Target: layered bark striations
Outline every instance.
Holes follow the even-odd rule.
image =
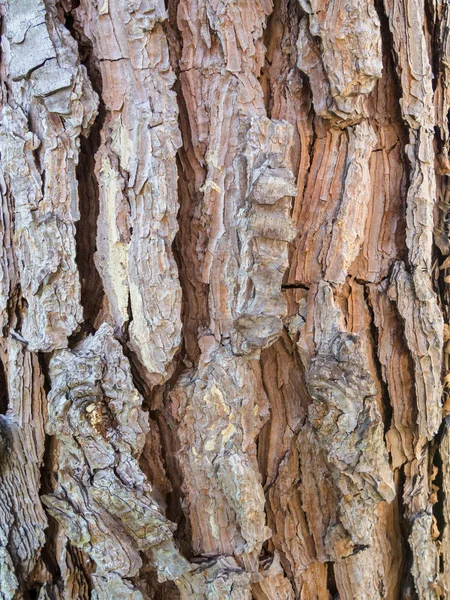
[[[434,600],[450,597],[450,345],[449,114],[450,104],[450,7],[444,0],[32,0],[1,0],[0,175],[0,599],[5,600],[156,600],[160,599],[301,600]]]

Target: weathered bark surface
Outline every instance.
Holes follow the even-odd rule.
[[[450,172],[450,4],[441,0],[1,0],[0,159],[0,600],[88,600],[228,599],[237,600],[404,600],[450,598],[450,194],[447,189]]]

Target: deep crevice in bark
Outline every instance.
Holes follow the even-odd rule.
[[[439,431],[433,441],[433,446],[431,454],[431,470],[434,466],[436,473],[432,485],[436,486],[436,501],[432,507],[433,515],[436,519],[436,523],[439,533],[438,541],[442,540],[444,529],[449,526],[449,520],[450,516],[445,514],[444,507],[445,494],[443,488],[443,461],[440,450],[440,443],[445,432],[448,427],[447,419],[444,419],[439,430]]]
[[[287,283],[289,284],[284,284],[281,286],[281,290],[294,289],[301,289],[308,290],[311,288],[308,285],[300,283]]]
[[[394,42],[392,32],[390,28],[388,16],[386,12],[383,0],[374,0],[374,6],[377,12],[380,22],[381,39],[382,45],[383,60],[391,63],[394,68],[390,69],[390,75],[395,83],[396,94],[396,98],[398,101],[398,113],[403,136],[403,140],[406,145],[408,138],[408,125],[401,116],[400,105],[400,101],[402,97],[402,87],[397,68],[397,58],[394,49]],[[407,169],[409,169],[409,163],[405,155],[404,157],[404,162]]]
[[[0,415],[6,415],[8,408],[9,401],[8,386],[4,365],[2,360],[0,358]]]
[[[75,575],[78,581],[78,585],[81,590],[80,596],[85,597],[89,600],[92,598],[92,592],[94,588],[91,573],[86,562],[86,558],[83,552],[68,542],[66,545],[66,550],[75,571]]]
[[[425,27],[424,27],[428,34],[429,44],[429,51],[431,67],[433,75],[432,82],[433,92],[436,90],[439,73],[441,69],[440,54],[442,46],[442,41],[440,38],[437,24],[433,14],[432,4],[428,2],[424,2],[425,14]]]
[[[41,557],[52,578],[52,582],[56,585],[60,584],[61,580],[61,573],[56,552],[55,541],[59,526],[57,522],[47,511],[45,507],[44,508],[48,522],[48,526],[45,532],[45,543],[41,551]],[[45,436],[44,453],[42,464],[40,468],[40,496],[53,492],[54,484],[53,478],[54,468],[55,446],[56,441],[54,437],[46,434]],[[45,353],[39,353],[38,358],[41,371],[43,378],[43,387],[46,397],[51,389],[51,384],[48,365],[49,367],[50,356]]]
[[[400,598],[404,597],[413,600],[419,600],[414,584],[411,571],[413,560],[413,555],[409,541],[409,536],[411,532],[411,524],[410,520],[406,514],[408,508],[405,503],[405,485],[406,481],[405,468],[404,464],[398,471],[398,485],[397,483],[398,495],[399,510],[400,518],[400,530],[402,537],[402,546],[404,553],[404,559],[400,587]]]
[[[100,135],[105,119],[105,107],[102,97],[102,79],[99,71],[91,42],[75,27],[73,15],[69,12],[66,16],[66,26],[78,44],[81,63],[85,66],[93,89],[97,92],[99,100],[98,113],[87,137],[80,135],[80,147],[78,163],[76,170],[78,186],[80,220],[76,224],[76,260],[80,277],[81,291],[81,303],[83,307],[84,317],[79,334],[75,336],[76,340],[81,339],[81,335],[86,335],[95,331],[94,325],[95,319],[100,310],[104,294],[102,281],[94,262],[94,255],[96,251],[97,224],[99,212],[99,196],[98,183],[95,171],[95,155],[101,143]]]
[[[178,176],[178,191],[179,205],[178,220],[179,228],[173,244],[174,252],[178,267],[179,276],[182,292],[182,315],[184,343],[188,360],[196,364],[200,355],[200,349],[198,345],[198,333],[207,330],[209,326],[208,309],[208,286],[202,282],[198,265],[189,260],[195,256],[193,249],[196,242],[196,230],[192,223],[196,200],[186,178],[186,170],[190,169],[188,153],[193,151],[190,147],[189,126],[183,97],[178,81],[175,86],[180,114],[180,127],[184,144],[178,151],[177,158]]]
[[[177,458],[177,454],[179,447],[178,441],[176,435],[176,425],[171,417],[164,411],[157,411],[151,412],[152,418],[156,423],[158,427],[161,441],[161,455],[164,461],[165,473],[172,487],[172,491],[168,493],[166,515],[173,522],[177,524],[177,528],[174,533],[174,538],[178,543],[181,552],[188,560],[192,559],[194,555],[191,540],[189,533],[189,524],[184,513],[182,506],[184,495],[182,491],[182,486],[183,478],[179,466]]]
[[[57,521],[46,511],[46,515],[48,522],[48,526],[45,531],[45,543],[41,551],[41,558],[51,577],[53,585],[61,585],[61,571],[58,562],[58,557],[56,553],[56,538],[59,528]],[[54,445],[55,441],[53,437],[45,435],[45,449],[43,463],[40,469],[41,481],[40,496],[45,494],[52,493],[53,489],[52,477],[53,469],[53,458],[55,450]]]
[[[173,0],[167,1],[169,19],[165,24],[168,40],[170,61],[176,76],[176,80],[173,88],[176,94],[179,113],[178,118],[182,141],[182,146],[177,150],[178,194],[179,208],[177,216],[178,228],[172,247],[178,268],[178,272],[182,293],[182,307],[183,341],[186,359],[195,366],[200,356],[200,349],[198,343],[198,333],[207,330],[209,326],[209,315],[208,300],[209,286],[203,283],[195,250],[198,223],[195,223],[194,214],[196,204],[199,200],[196,196],[188,176],[193,174],[193,170],[190,160],[196,161],[193,151],[190,125],[185,101],[180,80],[180,71],[179,62],[182,50],[182,40],[178,27],[177,19],[178,3]]]
[[[326,563],[327,567],[327,589],[330,595],[332,600],[336,600],[340,598],[336,582],[334,570],[334,563],[330,561]]]
[[[389,396],[388,386],[383,377],[382,368],[379,358],[379,333],[375,323],[375,319],[372,305],[371,304],[369,291],[366,284],[364,287],[364,292],[365,302],[370,315],[370,332],[372,339],[372,354],[377,376],[377,380],[380,386],[381,396],[381,400],[383,408],[383,412],[382,416],[384,428],[384,435],[386,436],[391,427],[393,414],[393,408]]]

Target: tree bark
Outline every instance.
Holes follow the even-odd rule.
[[[450,349],[449,126],[450,92],[450,4],[441,0],[1,0],[0,169],[0,600],[79,600],[223,599],[238,600],[434,600],[450,597]]]

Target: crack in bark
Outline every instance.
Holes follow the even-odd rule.
[[[90,82],[99,99],[98,113],[87,138],[83,134],[80,138],[80,151],[76,173],[78,184],[80,218],[76,225],[76,261],[79,273],[81,286],[81,302],[84,311],[82,327],[71,342],[72,346],[86,334],[95,332],[95,320],[101,308],[104,292],[102,281],[94,261],[94,255],[96,251],[97,224],[99,213],[99,194],[97,177],[95,171],[95,156],[100,146],[100,133],[103,127],[105,119],[105,107],[102,97],[102,81],[100,72],[95,62],[92,43],[75,28],[73,13],[67,12],[65,25],[78,45],[81,63],[86,67]]]

